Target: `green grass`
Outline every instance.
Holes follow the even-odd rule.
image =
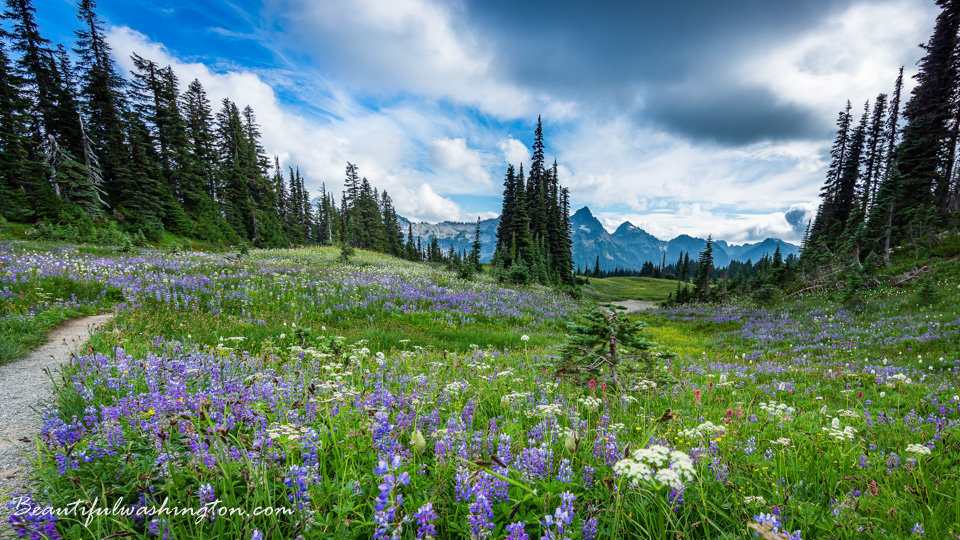
[[[645,277],[612,277],[603,279],[590,278],[589,284],[584,286],[585,297],[594,298],[601,302],[632,300],[659,302],[666,300],[667,296],[676,290],[676,280],[657,279]]]
[[[950,538],[960,522],[960,399],[953,399],[957,388],[960,262],[928,260],[939,294],[933,303],[918,301],[919,282],[865,292],[859,309],[842,309],[833,293],[801,295],[763,311],[746,301],[739,306],[690,306],[688,313],[648,312],[646,334],[677,356],[659,355],[651,372],[629,363],[623,371],[625,395],[612,393],[607,373],[594,373],[598,388],[556,375],[551,363],[563,328],[528,319],[513,324],[499,315],[454,325],[434,314],[388,312],[377,307],[343,309],[358,294],[318,295],[316,290],[343,287],[352,277],[317,271],[336,264],[338,249],[253,251],[241,261],[211,263],[207,257],[191,271],[211,278],[220,311],[174,308],[166,301],[149,299],[115,318],[116,326],[89,342],[95,354],[67,369],[69,384],[60,386],[57,418],[69,424],[89,414],[98,423],[68,448],[42,448],[34,467],[40,481],[33,493],[59,506],[100,494],[109,478],[109,497],[133,505],[144,491],[196,508],[199,486],[210,483],[225,507],[285,506],[293,489],[283,481],[291,467],[306,464],[307,447],[296,438],[279,437],[267,462],[235,458],[231,449],[258,450],[269,429],[309,427],[318,442],[310,465],[321,480],[309,482],[312,514],[280,519],[169,519],[173,538],[249,538],[252,529],[274,532],[268,538],[370,538],[378,483],[377,413],[388,415],[385,431],[404,450],[403,470],[411,476],[396,523],[428,501],[439,511],[438,538],[470,538],[470,502],[455,499],[458,468],[487,467],[500,433],[510,438],[510,501],[493,505],[494,538],[504,538],[506,523],[521,521],[532,538],[544,535],[543,516],[552,514],[565,490],[578,496],[570,538],[579,539],[585,518],[599,518],[599,538],[754,538],[747,526],[756,514],[779,510],[786,530],[801,530],[805,539],[909,538],[915,524],[925,524],[927,538]],[[661,444],[698,457],[695,476],[677,504],[662,486],[613,475],[610,464],[649,444]],[[427,279],[440,287],[464,286],[453,274],[359,250],[349,269]],[[657,301],[673,290],[675,281],[610,277],[590,283],[607,300],[629,299]],[[59,532],[68,538],[145,537],[143,527],[128,519],[98,517],[88,530],[76,517],[58,521]],[[541,478],[519,475],[516,456],[542,447],[551,451],[552,473]],[[125,436],[108,454],[59,473],[57,459],[91,452],[115,428]],[[476,466],[457,460],[458,441],[491,441],[463,449]],[[559,460],[567,458],[575,474],[569,483],[557,479]],[[906,448],[931,441],[932,453],[919,459]],[[835,436],[832,424],[857,430],[849,440]],[[426,445],[418,450],[409,442],[420,426]],[[256,263],[262,271],[240,279],[235,273]],[[414,540],[415,526],[408,521],[399,537]],[[914,267],[900,260],[883,277]],[[36,286],[38,294],[69,285],[48,283]],[[772,400],[791,411],[774,415],[767,407]],[[580,481],[588,465],[596,472],[595,482]],[[691,433],[708,421],[723,430]],[[176,283],[177,276],[156,275],[156,284]],[[741,318],[725,317],[728,307],[744,312]],[[556,415],[539,410],[544,404],[558,407]],[[613,442],[609,462],[599,451]],[[576,430],[577,439],[566,443],[566,429]],[[470,286],[494,286],[488,276]],[[157,465],[160,452],[177,457]],[[894,371],[910,377],[910,382],[891,378]],[[194,255],[166,255],[170,263]],[[122,419],[106,418],[122,406]],[[196,455],[217,458],[213,467]],[[670,408],[673,420],[657,421]]]
[[[96,313],[100,306],[109,307],[121,299],[119,290],[96,284],[79,283],[63,277],[47,277],[16,284],[11,290],[15,298],[0,303],[0,364],[19,359],[47,341],[47,334],[65,321],[81,316]]]

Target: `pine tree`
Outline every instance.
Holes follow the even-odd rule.
[[[481,254],[482,244],[480,236],[481,236],[480,218],[478,217],[476,225],[474,239],[471,247],[471,251],[468,260],[469,264],[473,265],[474,271],[481,274],[483,269],[481,262]]]
[[[513,164],[507,166],[502,202],[502,208],[496,234],[497,240],[494,257],[495,264],[505,268],[512,265],[514,254],[512,250],[515,233],[515,216],[517,208],[517,181]]]
[[[875,197],[876,186],[882,173],[884,161],[884,138],[885,134],[884,127],[887,94],[879,94],[875,102],[869,129],[866,136],[866,143],[864,163],[864,195],[861,199],[861,212],[866,213],[868,207]]]
[[[136,70],[133,74],[130,97],[135,112],[143,121],[149,130],[149,139],[155,146],[155,151],[161,182],[160,198],[163,209],[160,215],[166,229],[181,235],[193,236],[194,230],[181,204],[185,193],[189,193],[189,203],[193,211],[197,195],[192,184],[185,186],[182,181],[187,159],[187,140],[184,121],[179,111],[177,82],[171,68],[162,68],[154,62],[133,53],[132,58]]]
[[[841,181],[848,157],[852,117],[850,113],[852,104],[848,101],[845,108],[839,115],[837,122],[838,132],[830,152],[831,158],[831,163],[828,170],[827,179],[820,193],[822,202],[811,231],[811,237],[815,242],[821,236],[827,235],[837,219],[836,215],[838,210],[836,207]]]
[[[185,211],[189,213],[195,223],[195,231],[199,238],[214,242],[224,241],[235,244],[240,240],[234,231],[224,222],[219,211],[221,194],[217,172],[217,154],[214,146],[213,119],[211,104],[200,81],[195,79],[188,86],[180,97],[180,110],[183,116],[184,157],[182,167]]]
[[[697,263],[697,273],[694,282],[694,295],[697,300],[706,301],[710,299],[710,282],[713,269],[713,255],[712,236],[709,235],[704,249],[700,254]]]
[[[10,35],[13,51],[20,55],[16,64],[24,86],[33,100],[31,106],[35,122],[32,127],[37,140],[41,141],[49,134],[54,136],[58,134],[58,127],[55,122],[56,117],[53,111],[56,104],[57,82],[58,76],[55,71],[55,65],[49,41],[40,35],[40,29],[35,17],[35,9],[31,0],[6,0],[7,9],[2,18],[12,21],[13,31]]]
[[[82,129],[79,105],[76,92],[76,83],[72,64],[65,48],[61,45],[57,45],[56,49],[48,60],[50,64],[50,72],[53,78],[53,102],[50,114],[50,122],[53,128],[53,136],[58,145],[74,159],[82,159],[83,153]],[[93,181],[88,177],[86,181]]]
[[[228,99],[224,98],[216,118],[216,146],[218,154],[218,173],[221,183],[221,191],[219,200],[225,220],[241,239],[249,240],[255,237],[252,223],[248,221],[252,213],[250,187],[245,168],[245,138],[239,110],[235,104]]]
[[[29,103],[20,92],[23,82],[10,65],[3,42],[0,40],[0,215],[14,221],[25,221],[36,218],[41,206],[33,197],[45,191],[52,204],[56,205],[55,196],[47,186],[44,169],[39,161],[31,158],[28,147],[31,143],[30,132]],[[54,208],[54,216],[60,211]],[[44,216],[41,212],[41,217],[55,217],[48,215]]]
[[[99,158],[103,181],[103,188],[107,192],[108,204],[115,206],[123,200],[121,194],[129,190],[134,179],[125,171],[125,161],[128,151],[125,147],[126,131],[123,121],[125,83],[118,73],[110,53],[111,49],[106,41],[102,25],[95,12],[96,4],[94,0],[79,0],[77,17],[84,27],[76,32],[77,38],[75,52],[79,55],[80,87],[80,100],[87,119],[86,130],[91,142],[91,151]]]
[[[943,10],[937,19],[933,36],[925,47],[926,54],[919,64],[920,68],[916,77],[917,83],[904,110],[904,116],[907,121],[901,143],[897,151],[898,166],[902,175],[901,192],[897,200],[900,210],[917,210],[930,205],[944,210],[949,197],[950,178],[945,176],[951,165],[945,162],[949,152],[947,147],[952,137],[950,124],[956,115],[956,96],[958,80],[957,38],[960,29],[960,0],[938,0],[937,3]],[[894,219],[901,224],[912,218],[909,212],[899,211]]]
[[[890,173],[895,154],[894,150],[898,143],[898,125],[900,114],[901,93],[903,86],[903,73],[904,69],[901,65],[898,77],[895,82],[894,89],[890,103],[890,110],[886,126],[887,130],[886,138],[887,144],[886,158],[884,166],[884,176]]]

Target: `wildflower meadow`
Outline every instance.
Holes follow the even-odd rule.
[[[557,358],[568,324],[595,306],[536,286],[505,288],[486,275],[465,282],[449,272],[361,251],[351,263],[340,263],[335,248],[310,248],[235,255],[58,247],[8,243],[0,246],[0,319],[7,361],[65,318],[106,311],[116,315],[61,371],[55,399],[43,409],[30,492],[8,496],[9,523],[19,538],[308,539],[343,538],[597,539],[618,538],[960,538],[960,307],[960,274],[952,261],[938,271],[941,299],[921,302],[912,286],[873,292],[859,308],[844,308],[814,294],[770,309],[751,304],[661,309],[637,315],[654,347],[621,367],[619,392],[603,370],[580,377],[557,372]]]

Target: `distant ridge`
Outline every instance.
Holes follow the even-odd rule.
[[[586,205],[574,213],[570,218],[572,232],[574,265],[583,268],[593,268],[599,255],[601,270],[628,269],[639,270],[645,262],[661,263],[665,253],[667,264],[675,263],[683,251],[694,258],[704,249],[707,240],[686,235],[681,235],[669,241],[660,240],[644,230],[628,222],[621,224],[613,234],[609,233]],[[473,240],[476,222],[466,222],[414,223],[403,217],[398,217],[405,235],[410,227],[415,238],[419,236],[424,245],[435,236],[444,252],[452,245],[455,250],[469,250]],[[760,242],[737,245],[731,245],[721,239],[714,242],[714,264],[719,267],[727,266],[731,261],[757,261],[765,255],[772,255],[779,244],[784,259],[794,253],[799,255],[799,246],[779,239],[768,238]],[[499,223],[499,217],[480,221],[482,242],[481,261],[491,262],[496,241],[496,230]]]

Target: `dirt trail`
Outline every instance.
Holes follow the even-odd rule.
[[[627,312],[630,313],[649,310],[658,307],[655,302],[635,300],[627,300],[623,301],[611,302],[615,305],[627,308]]]
[[[110,318],[111,313],[70,320],[50,334],[48,342],[20,360],[0,366],[0,501],[4,501],[25,487],[27,460],[23,453],[33,451],[42,425],[41,417],[37,410],[40,404],[52,397],[53,383],[47,369],[56,376],[59,366],[69,361],[70,355],[86,342],[93,330]],[[0,506],[0,514],[5,515],[6,505]]]

